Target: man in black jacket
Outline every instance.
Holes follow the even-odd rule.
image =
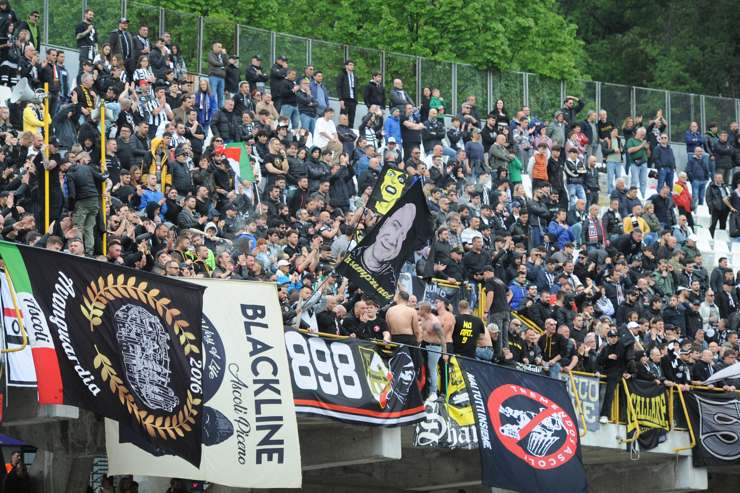
[[[120,18],[118,25],[118,29],[110,33],[108,42],[111,48],[111,55],[120,55],[123,60],[128,73],[132,75],[135,69],[134,48],[133,39],[130,32],[128,32],[129,22],[127,18]]]
[[[365,104],[368,108],[372,105],[378,105],[381,109],[385,109],[386,101],[385,89],[382,83],[382,74],[379,72],[374,72],[371,79],[365,88],[364,93],[364,100]]]
[[[251,87],[261,92],[264,91],[265,84],[270,78],[262,72],[261,59],[258,55],[254,55],[251,59],[250,64],[246,70],[245,77]]]
[[[225,79],[225,91],[232,95],[236,94],[239,89],[239,81],[240,79],[238,61],[239,57],[233,54],[228,55],[227,63],[225,67],[226,76]]]
[[[354,61],[347,59],[344,64],[344,70],[339,75],[337,79],[337,97],[340,101],[340,114],[348,114],[348,123],[349,127],[353,128],[354,124],[357,101],[357,85],[356,76],[354,73]]]
[[[548,371],[551,378],[560,379],[561,367],[563,358],[566,354],[567,348],[567,341],[561,334],[557,333],[557,321],[551,318],[545,319],[544,328],[545,332],[540,337],[537,343],[542,352],[543,364]]]
[[[288,58],[284,55],[282,55],[277,58],[270,71],[269,80],[271,90],[274,104],[276,109],[279,111],[281,102],[278,97],[274,94],[280,82],[286,78],[288,71]]]
[[[83,152],[78,155],[78,163],[71,168],[68,174],[67,179],[70,200],[74,201],[73,214],[73,221],[75,225],[82,234],[86,255],[92,256],[94,252],[94,246],[95,242],[94,229],[100,208],[100,184],[108,178],[108,173],[103,174],[90,165],[91,159],[89,153]]]
[[[600,351],[598,355],[597,360],[602,371],[607,377],[607,382],[606,391],[600,413],[600,422],[605,425],[608,421],[615,390],[617,389],[619,383],[622,378],[629,378],[629,374],[635,372],[634,352],[633,345],[625,346],[619,337],[618,333],[615,329],[611,329],[607,334],[607,344]]]
[[[714,179],[707,189],[706,194],[706,202],[711,215],[711,221],[709,229],[711,235],[713,238],[718,221],[721,229],[725,229],[729,213],[732,208],[730,200],[731,192],[727,186],[722,172],[718,172],[714,174]]]
[[[211,128],[214,138],[222,138],[225,143],[236,141],[239,136],[239,129],[241,122],[241,115],[237,115],[234,109],[234,102],[231,98],[224,101],[224,107],[216,113],[211,124]]]

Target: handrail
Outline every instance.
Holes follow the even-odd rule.
[[[5,269],[5,275],[15,312],[17,321],[18,321],[22,339],[22,343],[20,347],[10,349],[0,348],[0,354],[20,352],[26,349],[28,345],[28,336],[23,323],[23,315],[21,310],[18,305],[17,298],[9,271]]]
[[[622,378],[621,382],[624,388],[626,397],[628,415],[627,418],[627,428],[629,429],[630,425],[633,424],[635,432],[633,438],[619,438],[619,441],[623,443],[630,443],[634,442],[640,437],[641,431],[638,419],[631,400],[628,385],[626,379]],[[631,414],[634,418],[634,422],[630,423],[629,419]]]
[[[687,423],[690,439],[690,443],[688,447],[682,447],[674,449],[674,452],[677,453],[684,450],[688,450],[693,448],[696,444],[696,440],[693,428],[688,412],[682,390],[681,386],[678,386],[678,392],[679,398],[685,418]]]
[[[527,326],[527,327],[532,329],[539,334],[544,333],[544,330],[537,324],[532,320],[516,311],[512,311],[512,315],[517,318]]]
[[[576,410],[580,416],[582,427],[581,432],[580,430],[579,435],[582,439],[587,433],[587,425],[583,408],[582,402],[575,384],[574,377],[572,373],[568,373],[571,391],[576,403]]]

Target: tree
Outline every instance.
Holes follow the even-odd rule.
[[[576,26],[564,19],[555,0],[524,3],[513,0],[350,0],[325,0],[321,2],[298,0],[285,4],[272,0],[244,0],[239,2],[227,0],[165,0],[156,3],[167,8],[182,9],[202,15],[224,15],[244,24],[317,39],[426,57],[438,60],[463,62],[487,69],[533,71],[550,77],[570,79],[584,77],[584,44],[576,37]]]
[[[595,79],[647,87],[667,88],[673,90],[738,97],[740,90],[740,11],[732,0],[686,1],[657,0],[650,2],[639,0],[624,0],[620,2],[605,0],[559,0],[567,19],[578,25],[578,34],[585,41],[586,69]]]

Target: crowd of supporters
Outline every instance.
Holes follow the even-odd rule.
[[[604,373],[612,389],[623,375],[674,385],[696,384],[737,359],[739,278],[723,256],[716,267],[705,264],[697,245],[697,210],[706,203],[711,219],[710,233],[725,229],[733,238],[740,234],[740,148],[737,122],[723,129],[710,122],[704,135],[693,122],[684,135],[689,163],[679,172],[662,111],[613,123],[606,111],[584,111],[586,101],[569,95],[555,115],[535,115],[526,107],[511,108],[501,99],[487,113],[472,95],[464,99],[456,116],[438,88],[424,88],[417,104],[397,77],[387,89],[380,73],[359,81],[352,59],[337,67],[294,66],[285,55],[266,65],[258,55],[243,63],[218,42],[207,55],[208,76],[193,79],[169,33],[153,39],[146,24],[131,30],[125,17],[115,26],[98,26],[91,8],[70,34],[77,42],[80,64],[76,80],[70,80],[64,52],[51,48],[39,54],[38,12],[19,21],[6,0],[0,0],[0,81],[12,87],[25,78],[32,90],[48,87],[49,118],[44,117],[43,103],[25,102],[0,106],[0,223],[2,238],[170,276],[276,281],[286,324],[334,334],[379,339],[394,333],[393,316],[335,273],[336,265],[378,218],[364,207],[384,167],[395,167],[422,182],[436,227],[434,245],[410,258],[405,272],[473,295],[455,307],[444,301],[421,304],[409,290],[399,291],[394,305],[418,309],[419,320],[412,325],[421,344],[506,364],[515,362],[544,367],[552,377],[574,370]],[[224,146],[245,142],[255,177],[241,176]],[[472,343],[459,337],[461,325],[476,305],[485,318]],[[542,335],[511,313],[518,312],[545,331]],[[738,381],[722,381],[716,385],[732,389]],[[44,128],[51,132],[48,147],[44,144]],[[336,115],[330,98],[340,103]]]

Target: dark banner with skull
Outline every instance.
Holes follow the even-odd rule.
[[[157,448],[179,456],[197,466],[201,459],[202,379],[201,326],[203,287],[90,259],[0,241],[0,253],[22,309],[34,356],[41,404],[66,404],[76,406],[129,425],[138,430]]]
[[[696,444],[692,451],[694,466],[736,466],[740,464],[740,392],[708,392],[692,391],[685,394],[690,420],[696,440]]]
[[[564,382],[550,378],[461,357],[460,362],[466,382],[477,425],[483,485],[526,493],[533,492],[568,493],[585,492],[589,489],[582,460],[575,412]]]
[[[389,351],[370,342],[352,338],[337,340],[327,339],[288,329],[285,333],[285,342],[291,371],[295,408],[298,413],[318,415],[356,424],[390,426],[412,424],[424,418],[424,407],[420,392],[420,370],[414,366],[414,356],[410,352],[418,349],[403,347]]]
[[[433,235],[432,219],[422,188],[421,183],[417,181],[398,199],[390,210],[348,255],[336,269],[340,274],[348,278],[351,283],[361,288],[363,292],[383,306],[387,305],[393,298],[401,269],[405,261],[411,257],[414,251],[421,249]]]

